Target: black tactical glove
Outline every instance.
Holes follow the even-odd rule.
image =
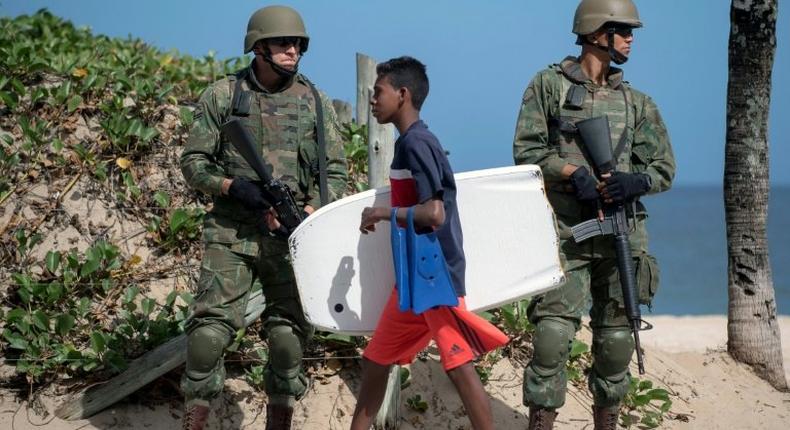
[[[592,176],[586,167],[581,166],[572,173],[570,177],[570,181],[575,190],[575,194],[577,199],[583,202],[592,203],[599,199],[600,195],[596,187],[597,183],[596,179]]]
[[[254,210],[266,210],[271,206],[266,200],[260,188],[256,185],[248,181],[241,178],[234,178],[229,188],[228,193],[229,195],[242,203],[246,208]]]
[[[632,198],[640,196],[644,194],[650,189],[651,181],[648,175],[640,173],[632,173],[614,172],[611,177],[606,178],[604,187],[602,188],[601,193],[606,200],[610,200],[615,203],[618,203],[631,200]]]

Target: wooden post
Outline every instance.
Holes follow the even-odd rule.
[[[356,104],[356,120],[359,125],[367,125],[370,96],[369,87],[372,87],[375,80],[375,70],[376,62],[372,58],[360,53],[356,53],[357,73]]]
[[[380,125],[372,115],[370,103],[376,76],[376,61],[370,57],[357,52],[357,104],[356,111],[358,124],[368,124],[368,176],[370,189],[388,185],[389,169],[394,153],[394,126],[390,124]]]
[[[357,104],[356,108],[357,124],[368,124],[368,177],[370,189],[388,185],[389,175],[389,169],[394,153],[394,126],[390,124],[380,125],[372,115],[370,103],[376,76],[376,60],[357,52]],[[388,378],[385,397],[375,420],[374,426],[379,429],[398,429],[400,422],[400,366],[393,365]]]
[[[345,101],[338,99],[333,99],[332,101],[334,109],[335,109],[338,121],[340,125],[351,122],[353,118],[352,117],[352,111],[351,104]]]
[[[92,389],[88,389],[70,398],[56,409],[55,416],[65,420],[73,420],[87,418],[110,406],[154,380],[184,363],[186,359],[187,336],[183,334],[170,340],[132,362],[126,370],[112,379]],[[260,289],[250,294],[245,315],[245,327],[259,318],[265,307],[264,298]]]

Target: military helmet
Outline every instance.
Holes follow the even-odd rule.
[[[574,15],[573,28],[572,32],[577,35],[581,36],[593,33],[607,23],[615,23],[628,25],[636,28],[642,26],[637,9],[632,0],[582,0],[578,6]]]
[[[281,37],[299,37],[303,39],[301,47],[301,53],[307,52],[309,37],[306,32],[304,23],[301,17],[297,11],[287,6],[268,6],[255,11],[250,18],[248,24],[244,44],[244,53],[250,52],[257,41],[263,39]]]

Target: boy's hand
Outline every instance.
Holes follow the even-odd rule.
[[[389,218],[389,213],[387,208],[379,207],[367,207],[363,209],[361,216],[361,221],[359,229],[363,234],[367,234],[369,230],[370,231],[375,231],[375,224],[380,221],[384,219]],[[384,213],[383,218],[382,213]]]

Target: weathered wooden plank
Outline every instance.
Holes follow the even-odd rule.
[[[384,399],[375,420],[375,428],[382,430],[389,430],[399,428],[400,420],[400,404],[401,382],[400,380],[401,366],[397,365],[393,365],[390,370],[387,383]]]
[[[183,364],[186,360],[187,338],[184,334],[170,340],[132,362],[126,370],[105,383],[83,391],[73,396],[56,409],[55,416],[65,420],[73,420],[87,418],[114,404],[159,377]],[[248,326],[259,318],[265,307],[264,299],[260,290],[252,293],[247,306],[244,326]]]

